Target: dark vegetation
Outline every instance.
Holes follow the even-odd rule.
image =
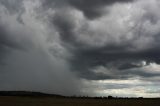
[[[52,97],[50,96],[60,98],[64,97],[64,96],[52,94],[48,94],[39,92],[35,92],[23,91],[0,91],[0,96],[35,96],[36,97],[37,96],[38,97],[42,96],[43,97],[45,96]]]
[[[106,97],[98,97],[76,96],[70,96],[70,97],[58,95],[41,93],[39,92],[35,92],[17,91],[0,91],[0,106],[160,106],[160,98],[145,98],[141,97],[137,98],[123,98],[110,96]]]
[[[77,98],[84,99],[82,98],[87,99],[126,99],[129,97],[114,97],[109,95],[108,97],[96,97],[82,96],[61,96],[63,95],[50,94],[38,92],[24,91],[0,91],[0,96],[24,96],[39,97],[48,97],[63,98]],[[139,99],[143,99],[143,97],[139,97]],[[136,98],[131,98],[134,99]]]

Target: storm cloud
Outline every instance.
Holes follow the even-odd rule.
[[[92,19],[96,18],[102,15],[103,13],[103,8],[108,5],[113,5],[111,4],[122,2],[122,3],[125,2],[130,2],[134,0],[86,0],[88,1],[84,0],[60,0],[62,1],[54,0],[55,1],[51,0],[44,0],[44,5],[48,6],[50,5],[54,7],[54,6],[58,4],[58,6],[60,5],[67,6],[68,6],[68,5],[81,11],[82,11],[87,18]]]
[[[98,96],[113,95],[108,91],[110,91],[116,96],[136,96],[157,97],[158,95],[153,92],[159,92],[157,84],[159,80],[160,72],[160,42],[159,32],[160,24],[160,14],[156,12],[160,9],[160,2],[157,0],[147,0],[149,1],[141,0],[35,0],[0,0],[0,83],[1,85],[0,90],[31,90],[68,95],[85,95]],[[129,81],[134,81],[139,84],[133,84]],[[123,91],[128,89],[128,95]],[[144,93],[137,92],[137,88]],[[119,93],[113,93],[119,90]]]

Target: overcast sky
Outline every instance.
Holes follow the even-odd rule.
[[[160,12],[159,14],[160,6],[160,0],[0,0],[0,90],[12,90],[35,91],[65,95],[77,95],[100,96],[106,96],[110,95],[115,96],[142,97],[160,97]]]

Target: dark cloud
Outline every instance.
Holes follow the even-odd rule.
[[[138,52],[128,52],[112,53],[108,53],[106,52],[111,50],[109,49],[103,48],[100,49],[86,50],[76,51],[74,58],[75,56],[75,58],[71,60],[71,65],[72,63],[73,70],[78,71],[78,75],[79,74],[85,78],[90,79],[113,79],[120,78],[120,79],[124,77],[125,78],[137,75],[138,76],[146,77],[159,76],[159,74],[155,74],[147,73],[139,71],[140,70],[130,72],[130,71],[127,70],[134,68],[139,68],[143,66],[134,63],[138,63],[144,60],[149,63],[152,62],[156,62],[158,65],[160,61],[159,59],[159,55],[160,51],[155,49],[146,51]],[[98,66],[104,66],[109,68],[113,74],[117,74],[114,76],[109,76],[101,74],[100,75],[90,71],[92,69],[93,69]],[[119,71],[116,71],[112,70],[113,67]]]
[[[72,42],[70,43],[74,42],[73,38],[74,40],[73,32],[72,32],[75,26],[73,22],[70,18],[72,18],[70,16],[66,17],[68,16],[64,16],[66,15],[62,13],[57,13],[54,18],[53,21],[53,25],[56,26],[56,27],[59,32],[61,36],[61,39],[65,42]]]
[[[3,64],[3,59],[4,59],[6,55],[9,55],[7,54],[11,51],[9,50],[15,49],[19,49],[20,50],[24,47],[20,47],[22,46],[17,43],[18,42],[13,41],[13,39],[11,39],[11,35],[12,36],[4,26],[0,25],[0,64],[2,62]]]
[[[62,5],[66,5],[64,6],[68,5],[73,7],[83,12],[86,17],[90,19],[93,19],[98,17],[102,15],[103,13],[103,7],[107,6],[108,5],[113,5],[111,4],[122,2],[120,3],[130,2],[134,0],[86,0],[88,1],[84,0],[58,0],[60,1],[56,0],[45,0],[44,3],[45,6],[49,6],[49,9],[51,4],[54,7],[59,6],[61,7]]]
[[[90,19],[93,19],[102,15],[103,14],[102,9],[104,6],[114,4],[112,3],[123,2],[130,2],[134,0],[86,0],[88,1],[84,0],[69,0],[69,3],[76,8],[84,12],[84,15]]]
[[[88,79],[108,79],[121,78],[125,78],[136,75],[138,76],[147,77],[155,76],[157,75],[148,73],[140,72],[131,72],[129,76],[128,73],[128,69],[137,68],[143,67],[141,65],[133,64],[140,62],[144,60],[149,63],[152,62],[156,62],[158,65],[160,62],[159,55],[160,51],[158,48],[160,44],[159,43],[159,32],[156,32],[156,34],[151,35],[148,35],[148,33],[143,32],[145,26],[142,26],[147,22],[145,21],[150,21],[152,25],[156,25],[158,21],[154,13],[150,12],[147,9],[147,12],[141,16],[139,20],[136,20],[135,25],[130,31],[133,32],[133,39],[129,40],[125,40],[127,36],[128,35],[124,35],[120,38],[121,42],[117,44],[116,42],[110,42],[101,47],[87,45],[86,42],[87,41],[79,40],[79,36],[84,32],[88,34],[89,35],[84,34],[83,39],[87,38],[85,37],[90,35],[90,39],[94,38],[94,33],[99,40],[99,38],[106,39],[96,34],[102,29],[95,29],[95,31],[91,32],[90,27],[86,21],[85,23],[86,19],[81,22],[84,23],[79,30],[81,31],[77,33],[73,31],[78,27],[76,25],[73,18],[72,14],[67,15],[66,13],[70,13],[71,12],[63,11],[58,11],[55,16],[54,16],[52,21],[53,25],[57,28],[60,34],[60,37],[63,42],[63,45],[69,49],[72,48],[70,51],[73,53],[74,57],[70,59],[70,63],[73,71],[77,73],[81,77]],[[116,2],[129,2],[128,0],[120,1],[115,0],[115,1],[102,0],[96,1],[98,0],[87,1],[69,0],[67,2],[76,8],[83,11],[85,15],[89,18],[98,16],[99,12],[101,14],[100,10],[97,11],[96,9],[99,9],[106,5],[109,5]],[[93,69],[98,66],[105,66],[109,68],[110,68],[114,67],[115,69],[119,71],[120,72],[115,72],[115,74],[121,74],[118,76],[112,76],[101,74],[103,73],[99,74],[89,71]],[[153,39],[152,45],[149,49],[145,44],[143,50],[135,50],[140,46],[141,46],[146,43],[144,42],[146,41],[142,39],[148,38],[150,39],[149,36]],[[122,69],[126,71],[123,73]],[[142,40],[143,41],[139,41],[141,38]],[[139,42],[139,44],[134,42],[138,42],[137,41]],[[131,49],[136,49],[134,50],[129,50]],[[115,35],[110,35],[113,36],[117,36]],[[108,36],[107,34],[106,32],[106,36]]]
[[[0,43],[1,49],[6,48],[18,48],[18,46],[21,46],[17,44],[9,38],[11,37],[10,33],[8,33],[8,32],[4,27],[0,26]]]
[[[55,25],[57,26],[60,32],[62,40],[65,42],[64,44],[67,48],[69,43],[69,49],[71,46],[75,49],[70,50],[74,53],[74,57],[70,60],[70,63],[72,68],[80,77],[92,80],[107,79],[117,79],[128,78],[135,75],[143,77],[150,77],[159,76],[159,74],[153,74],[135,71],[131,72],[130,71],[128,75],[128,69],[130,69],[140,67],[138,68],[142,67],[136,64],[133,64],[144,60],[148,62],[148,63],[152,62],[156,62],[158,64],[160,63],[159,54],[160,54],[160,50],[156,48],[158,48],[158,46],[147,50],[141,51],[128,51],[127,49],[130,44],[131,43],[129,43],[125,45],[119,45],[119,46],[112,44],[112,46],[108,45],[107,45],[104,47],[96,48],[98,47],[89,47],[85,46],[82,42],[77,42],[75,37],[74,34],[71,29],[75,28],[74,27],[74,24],[70,23],[70,22],[65,20],[61,21],[59,19],[61,18],[57,18]],[[112,73],[116,74],[120,74],[117,76],[112,76],[101,74],[99,74],[89,71],[95,67],[103,65],[101,66],[103,66],[106,66],[110,68],[115,67],[119,72]],[[124,73],[120,70],[125,70],[125,72]]]
[[[64,47],[62,47],[59,40],[56,35],[56,31],[50,30],[49,27],[42,25],[43,21],[35,16],[33,15],[37,14],[34,9],[34,5],[26,4],[30,3],[38,5],[37,2],[33,3],[30,1],[24,1],[25,6],[21,5],[26,11],[22,11],[22,13],[19,11],[21,7],[17,5],[19,0],[10,0],[4,1],[6,0],[0,2],[0,60],[0,83],[1,85],[0,90],[25,90],[38,91],[58,94],[67,95],[82,94],[79,86],[81,83],[78,78],[75,77],[74,74],[69,71],[68,61],[64,59],[67,57],[67,53]],[[51,40],[52,42],[48,41],[50,35],[49,32],[51,31],[55,38]],[[58,55],[53,54],[50,50],[51,47]],[[21,21],[17,20],[19,15],[21,15]],[[29,11],[30,8],[33,11]],[[62,54],[64,56],[58,56]],[[23,20],[23,24],[21,23]],[[79,85],[75,85],[78,83]]]
[[[0,74],[0,82],[1,86],[0,89],[17,89],[38,90],[48,92],[54,92],[67,95],[76,94],[82,94],[85,87],[85,81],[96,81],[115,80],[119,81],[137,77],[141,80],[150,80],[152,77],[155,81],[160,75],[159,69],[160,59],[160,48],[159,50],[160,42],[159,32],[160,24],[160,15],[154,11],[159,10],[159,5],[146,2],[143,0],[132,2],[134,0],[41,0],[37,1],[11,0],[0,0],[0,7],[0,64],[5,60],[6,66],[0,65],[1,70],[3,70],[3,74]],[[107,83],[106,89],[112,89],[118,87],[118,89],[126,89],[133,86],[122,84],[116,85]],[[151,5],[149,9],[147,4]],[[108,9],[104,8],[108,6]]]

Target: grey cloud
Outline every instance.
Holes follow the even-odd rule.
[[[131,64],[144,60],[148,62],[156,62],[158,65],[160,61],[159,56],[160,51],[159,48],[159,31],[157,30],[154,32],[150,32],[153,31],[149,28],[150,27],[154,25],[157,29],[158,28],[159,24],[157,19],[158,15],[150,10],[149,10],[145,8],[144,11],[146,11],[143,15],[139,15],[139,14],[134,17],[134,16],[128,21],[134,22],[134,26],[130,27],[128,26],[130,32],[133,34],[131,39],[129,40],[127,39],[128,33],[122,33],[119,38],[119,33],[117,30],[117,38],[115,37],[116,35],[110,31],[104,33],[104,36],[98,35],[102,33],[96,33],[102,30],[103,32],[103,30],[97,27],[99,29],[92,29],[87,20],[82,20],[82,24],[81,28],[78,29],[79,32],[74,32],[74,30],[77,27],[74,21],[74,19],[71,14],[69,16],[62,13],[57,15],[54,18],[53,24],[58,28],[60,35],[61,39],[65,42],[64,45],[68,48],[72,47],[75,49],[71,49],[72,54],[73,52],[74,57],[70,59],[70,63],[72,67],[72,71],[73,70],[78,73],[81,77],[89,79],[110,79],[113,77],[101,74],[96,74],[90,71],[92,69],[97,66],[101,65],[106,66],[110,68],[115,67],[119,72],[120,76],[124,76],[131,77],[126,74],[128,74],[127,70],[132,68],[141,67],[134,64]],[[156,76],[155,74],[151,74],[140,72],[135,71],[135,73],[131,72],[132,76],[137,75],[144,77],[147,77]],[[103,46],[94,46],[95,42],[94,41],[90,43],[90,40],[95,38],[97,40],[101,39],[105,41]],[[75,3],[73,1],[73,5],[76,5],[76,2],[80,9],[81,5],[84,3],[82,0],[81,4],[75,1]],[[119,39],[121,43],[117,43],[114,39]],[[125,73],[121,73],[123,69],[127,72]],[[97,5],[92,7],[95,7],[101,4],[101,1],[100,4],[96,3]],[[149,20],[149,27],[146,24]],[[106,18],[110,16],[113,14],[109,14]],[[105,23],[107,24],[112,25],[112,23]],[[106,40],[106,42],[105,39],[110,39],[110,41]],[[113,32],[116,32],[116,30],[113,30]],[[116,78],[114,75],[113,79]],[[119,78],[124,78],[122,77],[116,77]],[[86,4],[86,5],[90,2],[87,2]],[[127,28],[124,30],[128,30]],[[111,35],[110,34],[107,33],[111,33]],[[94,1],[97,2],[99,1]],[[92,45],[93,42],[93,47]],[[69,43],[69,47],[68,46]]]
[[[2,48],[0,49],[7,48],[20,48],[20,45],[16,44],[17,43],[13,41],[9,38],[11,37],[10,33],[8,33],[8,32],[4,27],[0,26],[0,34],[1,32],[0,37],[0,45]]]
[[[52,5],[54,7],[64,5],[66,6],[67,5],[71,6],[83,12],[86,17],[90,19],[94,19],[102,15],[103,13],[103,7],[108,6],[106,5],[111,5],[115,3],[122,2],[120,3],[131,2],[134,0],[86,0],[88,1],[84,0],[58,0],[60,1],[56,0],[45,0],[44,3],[45,7],[47,6],[51,7],[49,6]]]
[[[155,90],[153,89],[154,90],[150,89],[145,92],[147,93],[153,93],[154,94],[155,93],[156,94],[160,92],[160,90],[158,89]]]
[[[69,0],[69,3],[76,8],[84,12],[85,16],[89,18],[90,19],[92,19],[102,15],[103,14],[102,9],[105,5],[110,5],[117,2],[130,2],[134,0],[86,0],[88,1],[84,0]]]
[[[22,7],[23,3],[23,0],[1,0],[0,3],[7,8],[10,13],[16,13],[20,11],[24,10],[23,5]]]
[[[71,42],[71,43],[75,41],[72,39],[74,39],[73,32],[72,32],[75,26],[73,22],[71,21],[74,21],[70,19],[72,19],[72,16],[70,16],[64,13],[57,13],[54,18],[53,21],[54,27],[55,25],[58,30],[61,36],[61,39],[65,42]]]
[[[78,87],[81,85],[81,81],[74,74],[70,72],[70,68],[67,61],[64,57],[67,57],[64,46],[63,48],[56,34],[56,31],[50,30],[48,26],[43,25],[42,23],[46,23],[32,14],[32,11],[36,16],[36,10],[30,11],[25,11],[21,14],[22,18],[23,24],[17,20],[17,16],[21,13],[18,10],[22,8],[15,4],[17,3],[13,3],[13,7],[9,4],[12,0],[10,1],[2,1],[1,5],[5,5],[8,11],[12,12],[8,14],[2,9],[0,16],[0,45],[0,83],[1,85],[0,90],[25,90],[38,91],[52,93],[65,95],[69,95],[82,94],[81,89]],[[26,9],[31,9],[35,5],[30,6],[30,5],[26,3],[32,3],[32,1],[25,1],[25,6],[21,5]],[[50,47],[58,52],[58,53],[62,53],[63,57],[57,56],[50,51]],[[52,32],[54,39],[49,42],[48,40],[51,32]],[[2,59],[4,63],[5,61],[5,65],[2,65]],[[15,0],[15,2],[19,2],[17,1]],[[76,84],[79,83],[79,85]]]
[[[23,5],[23,0],[1,0],[0,3],[0,5],[4,6],[6,9],[5,11],[10,14],[18,15],[17,16],[17,21],[19,21],[22,25],[23,23],[22,19],[22,15],[25,11],[24,4]]]
[[[137,68],[143,67],[141,65],[133,64],[134,63],[138,63],[144,60],[148,61],[147,65],[149,62],[157,62],[159,65],[159,55],[158,55],[160,52],[155,50],[151,50],[135,53],[130,52],[112,53],[108,53],[106,52],[111,50],[110,49],[102,48],[101,49],[85,50],[76,51],[74,57],[71,61],[72,66],[73,70],[78,71],[78,74],[83,77],[89,79],[114,79],[119,78],[117,79],[126,78],[137,75],[138,76],[147,77],[158,76],[160,75],[156,74],[145,73],[138,70],[130,71],[128,71],[128,69]],[[100,66],[102,65],[103,66],[109,67],[107,68],[112,69],[113,67],[117,70],[118,70],[117,72],[113,70],[110,72],[116,75],[114,76],[109,76],[101,74],[94,74],[96,73],[89,71],[95,67]]]
[[[134,0],[40,0],[33,3],[39,2],[34,5],[28,5],[33,1],[5,0],[1,0],[0,3],[11,13],[6,15],[4,11],[0,16],[0,22],[5,20],[4,24],[0,24],[0,63],[3,58],[7,64],[7,66],[0,66],[3,71],[3,75],[0,74],[1,89],[15,89],[40,90],[48,92],[54,92],[67,95],[76,94],[81,94],[84,86],[82,82],[78,79],[85,79],[89,81],[96,80],[113,80],[111,79],[122,80],[132,78],[139,77],[146,81],[152,78],[159,77],[160,73],[145,72],[143,64],[140,63],[144,60],[147,67],[152,62],[160,64],[159,33],[160,23],[159,19],[160,15],[155,12],[159,6],[158,4],[154,5],[157,8],[153,9],[153,5],[147,8],[146,4],[152,4],[147,2],[145,4],[143,0],[132,2]],[[121,84],[117,85],[108,84],[107,89],[111,89],[117,87],[121,89],[129,88],[130,86]],[[27,50],[20,50],[20,48],[27,48]],[[110,10],[105,10],[107,5]],[[37,79],[32,82],[32,81],[35,77]],[[26,9],[34,9],[31,11]],[[107,14],[106,11],[110,11]]]
[[[22,50],[24,48],[22,46],[17,43],[18,42],[12,41],[14,40],[9,38],[12,36],[5,27],[0,25],[0,64],[2,62],[3,64],[3,59],[4,59],[6,55],[9,55],[7,54],[11,51],[9,50],[16,49]]]

